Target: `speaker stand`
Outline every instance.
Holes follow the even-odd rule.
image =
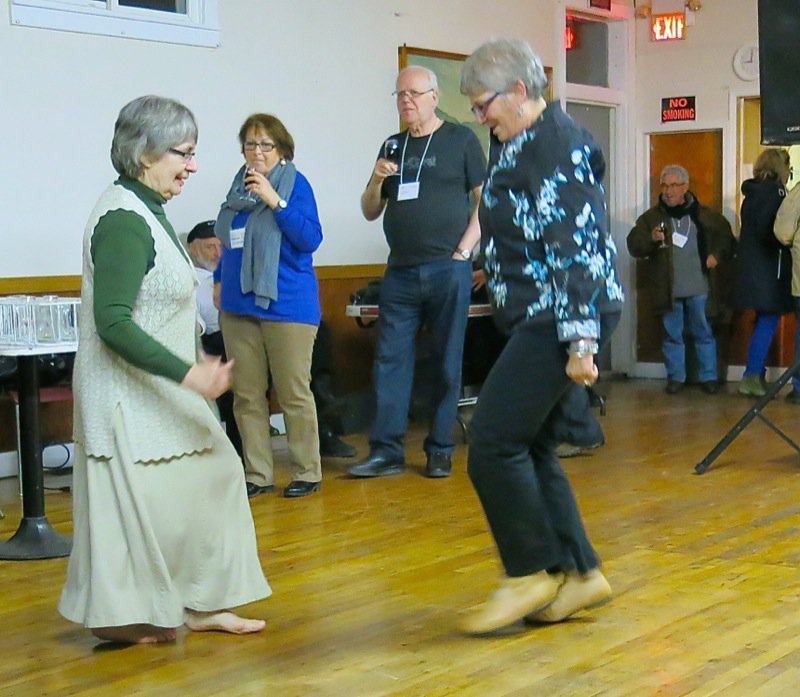
[[[695,473],[699,475],[705,473],[711,465],[733,441],[755,418],[759,418],[763,422],[796,451],[800,454],[800,446],[762,413],[764,408],[775,398],[778,393],[800,370],[800,358],[790,367],[773,383],[767,389],[765,395],[757,399],[755,403],[744,415],[723,437],[706,456],[694,468]]]

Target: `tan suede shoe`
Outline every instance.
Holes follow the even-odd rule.
[[[527,622],[545,622],[549,623],[562,621],[576,612],[599,605],[608,600],[612,594],[610,585],[599,569],[595,569],[582,576],[575,572],[567,573],[564,584],[559,588],[556,598],[550,605],[543,609],[525,616]]]
[[[486,602],[470,612],[461,620],[460,627],[466,633],[476,635],[493,632],[516,622],[529,614],[534,613],[544,608],[554,600],[564,579],[563,574],[548,574],[545,570],[534,574],[522,577],[507,578],[496,591],[492,593]]]

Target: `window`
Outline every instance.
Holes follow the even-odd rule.
[[[11,25],[69,31],[208,47],[219,47],[219,35],[217,13],[217,0],[11,0]]]

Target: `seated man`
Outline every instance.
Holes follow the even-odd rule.
[[[198,317],[203,328],[201,339],[203,350],[210,355],[226,358],[222,334],[219,325],[219,313],[213,302],[213,272],[219,262],[221,252],[220,242],[214,235],[214,219],[197,224],[187,235],[187,246],[190,257],[194,263],[199,282],[197,294]],[[229,390],[216,400],[221,420],[224,424],[226,432],[237,453],[242,457],[242,446],[241,437],[233,413],[233,393]]]

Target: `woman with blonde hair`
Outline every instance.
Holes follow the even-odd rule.
[[[740,394],[757,397],[765,395],[764,375],[768,351],[777,328],[780,316],[793,310],[791,291],[792,264],[790,251],[776,239],[773,230],[777,212],[786,195],[785,186],[791,175],[788,150],[768,148],[758,156],[753,169],[753,177],[743,182],[741,189],[744,197],[741,209],[741,229],[732,306],[740,310],[754,310],[756,314],[755,324],[748,348],[747,362],[743,378],[738,388]]]

